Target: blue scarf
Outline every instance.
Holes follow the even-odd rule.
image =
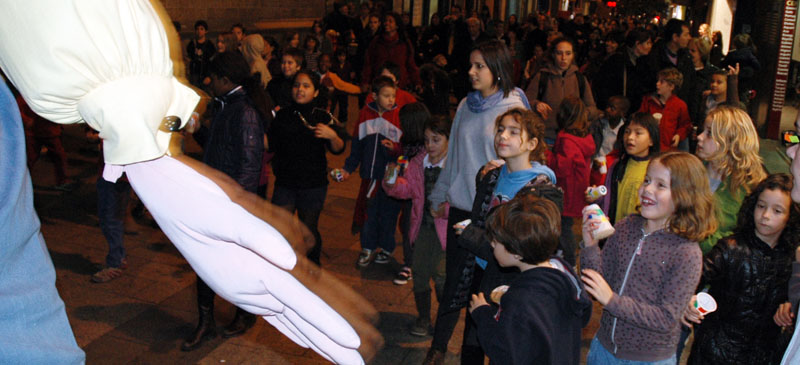
[[[504,99],[502,90],[498,90],[497,92],[484,99],[479,91],[472,91],[467,96],[467,105],[472,113],[480,113],[497,105],[500,101]],[[519,88],[516,88],[509,93],[509,96],[515,95],[519,96],[526,108],[530,111],[531,107],[523,90]]]

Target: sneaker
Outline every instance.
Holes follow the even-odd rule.
[[[393,281],[394,284],[399,285],[403,285],[407,284],[408,281],[412,279],[412,273],[411,268],[407,267],[408,266],[403,266],[403,267],[396,275]],[[376,261],[377,263],[377,258]]]
[[[429,335],[430,327],[430,320],[426,320],[423,318],[419,317],[415,322],[410,331],[411,335],[423,337]]]
[[[389,263],[391,255],[392,254],[385,251],[381,251],[379,252],[378,252],[374,260],[374,262],[380,264],[384,264]]]
[[[120,268],[107,267],[95,273],[91,278],[91,281],[95,283],[103,283],[108,282],[121,276],[124,269]]]
[[[361,252],[358,258],[357,264],[361,267],[365,267],[367,266],[375,259],[376,255],[374,250],[366,249],[367,248],[361,250]]]

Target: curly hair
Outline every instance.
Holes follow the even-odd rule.
[[[695,156],[685,152],[668,152],[651,159],[650,166],[661,164],[670,171],[670,188],[673,205],[675,210],[668,220],[667,226],[670,231],[678,235],[696,242],[702,241],[706,237],[714,233],[717,229],[717,222],[713,197],[711,193],[707,171],[702,162]]]
[[[516,122],[520,124],[521,129],[526,133],[528,140],[535,138],[537,139],[537,145],[530,154],[530,160],[538,162],[542,164],[546,164],[546,143],[544,143],[545,123],[539,114],[523,108],[512,108],[497,117],[495,121],[495,131],[502,120],[507,116],[511,116]]]
[[[743,109],[727,106],[719,106],[708,114],[707,120],[710,136],[718,148],[707,160],[711,167],[723,177],[729,176],[731,181],[731,192],[743,188],[748,194],[753,187],[766,177],[762,164],[762,158],[758,155],[759,147],[759,140],[756,130],[750,117]]]
[[[768,176],[754,188],[752,192],[745,198],[738,213],[737,220],[737,225],[733,232],[740,235],[751,235],[756,233],[755,218],[754,216],[757,203],[762,192],[766,190],[777,190],[786,194],[790,202],[788,213],[789,219],[778,241],[793,239],[788,246],[793,252],[797,245],[797,241],[800,236],[800,204],[796,203],[791,200],[790,195],[794,184],[792,175],[784,173],[777,173]]]

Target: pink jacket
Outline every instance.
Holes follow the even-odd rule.
[[[384,191],[390,196],[400,199],[412,199],[411,219],[409,233],[409,237],[412,244],[416,241],[422,221],[424,205],[425,205],[424,186],[424,169],[423,162],[426,155],[428,154],[423,152],[412,158],[403,176],[398,177],[394,185],[390,186],[386,184],[385,180],[382,180]],[[446,248],[447,214],[446,212],[444,217],[434,219],[434,222],[439,240],[443,250]],[[444,211],[448,211],[449,205]]]

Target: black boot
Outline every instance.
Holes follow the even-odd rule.
[[[245,311],[237,307],[236,313],[234,319],[224,329],[222,333],[222,338],[229,338],[238,336],[243,334],[250,328],[254,325],[256,320],[256,316]]]
[[[198,306],[199,314],[199,322],[197,327],[191,335],[184,342],[181,347],[181,351],[190,351],[200,346],[205,341],[215,338],[217,334],[213,314],[213,307],[206,307]]]
[[[431,291],[429,290],[422,292],[414,292],[414,297],[418,313],[418,317],[411,329],[410,334],[417,336],[427,336],[430,331],[431,322],[430,318],[431,302]]]

